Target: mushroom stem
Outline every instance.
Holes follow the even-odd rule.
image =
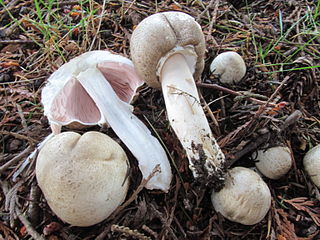
[[[186,152],[189,160],[189,166],[196,180],[204,181],[208,185],[214,185],[218,190],[224,181],[225,163],[225,157],[213,136],[201,104],[192,73],[184,56],[177,52],[166,59],[160,72],[160,79],[168,116],[170,123]]]
[[[158,140],[152,136],[149,130],[136,116],[132,114],[132,106],[125,102],[120,100],[109,83],[97,68],[90,68],[78,75],[78,80],[96,104],[113,130],[124,143],[137,159],[139,163],[139,167],[145,179],[149,176],[156,165],[159,164],[162,171],[149,180],[146,186],[147,189],[160,189],[166,192],[169,190],[171,179],[172,177],[170,165],[166,154]]]

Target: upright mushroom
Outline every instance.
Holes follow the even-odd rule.
[[[107,218],[124,200],[126,196],[128,188],[128,159],[123,149],[116,142],[106,135],[98,132],[88,132],[82,135],[74,132],[65,132],[54,136],[48,141],[40,151],[36,163],[36,175],[38,183],[50,207],[59,218],[75,226],[89,226],[97,223]]]
[[[44,106],[44,114],[47,115],[54,133],[59,133],[61,126],[70,124],[83,125],[92,125],[108,123],[114,131],[129,149],[137,159],[144,179],[148,178],[156,166],[160,165],[161,171],[151,178],[145,187],[148,189],[160,189],[164,191],[168,191],[172,177],[171,168],[166,154],[163,148],[157,139],[153,136],[149,130],[132,112],[133,108],[129,103],[134,95],[137,88],[143,83],[135,72],[134,66],[130,60],[119,55],[112,54],[107,51],[91,51],[78,56],[62,66],[52,74],[42,92],[42,102]]]
[[[168,116],[170,123],[186,152],[189,160],[189,166],[195,178],[209,185],[214,185],[218,188],[221,187],[219,183],[223,182],[225,170],[224,164],[225,158],[212,133],[200,102],[194,79],[199,79],[204,67],[205,41],[200,25],[190,16],[181,12],[162,12],[150,16],[145,19],[137,26],[133,32],[130,43],[131,57],[139,75],[143,79],[151,86],[157,88],[162,88]]]

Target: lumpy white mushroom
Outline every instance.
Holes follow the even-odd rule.
[[[133,108],[129,103],[134,95],[137,88],[143,84],[143,82],[136,73],[132,62],[128,59],[119,55],[112,54],[107,51],[91,51],[78,56],[62,66],[55,72],[50,77],[47,84],[42,91],[42,102],[44,106],[44,114],[48,117],[53,133],[59,133],[62,125],[83,125],[87,126],[107,123],[130,150],[137,159],[144,179],[147,179],[157,165],[160,165],[161,171],[155,174],[146,185],[146,189],[160,189],[168,192],[172,177],[171,168],[166,153],[158,140],[153,136],[149,130],[132,112]]]
[[[215,210],[221,213],[226,219],[246,225],[252,225],[261,221],[267,213],[271,204],[271,194],[269,188],[259,175],[252,170],[242,167],[236,167],[228,171],[224,188],[218,192],[213,191],[211,197],[212,203]]]
[[[61,219],[66,222],[75,226],[89,226],[100,222],[108,217],[124,200],[126,196],[129,184],[127,176],[128,170],[128,162],[126,154],[119,144],[106,135],[98,132],[88,132],[82,135],[74,132],[65,132],[55,136],[48,141],[40,151],[36,163],[36,177],[39,185],[52,211]]]
[[[244,61],[242,57],[237,53],[232,51],[228,51],[220,54],[213,60],[210,66],[210,71],[219,78],[220,82],[221,82],[225,84],[232,84],[240,82],[241,79],[245,76],[246,72],[246,66]]]
[[[306,171],[310,178],[317,187],[320,188],[320,144],[308,151],[304,157],[303,162],[305,171]]]
[[[252,157],[255,161],[255,164],[258,170],[265,176],[271,179],[278,179],[282,177],[290,171],[292,164],[291,150],[287,147],[278,146],[276,147],[269,148],[265,150],[259,150],[256,152],[252,153]]]
[[[210,185],[214,185],[218,186],[220,182],[224,182],[224,175],[225,171],[224,166],[225,158],[212,133],[202,108],[194,79],[199,79],[204,67],[205,41],[200,25],[189,15],[181,12],[162,12],[150,16],[145,19],[137,26],[133,32],[130,43],[131,57],[139,75],[148,84],[153,87],[162,88],[164,98],[168,117],[171,125],[185,150],[189,161],[189,166],[195,178]]]

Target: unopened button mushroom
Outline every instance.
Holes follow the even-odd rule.
[[[244,61],[242,57],[237,53],[232,51],[227,51],[229,52],[224,52],[218,55],[212,62],[210,66],[210,70],[212,74],[218,77],[219,81],[225,84],[232,84],[240,82],[241,79],[245,76],[246,70],[246,66]]]
[[[212,133],[201,105],[194,79],[199,80],[204,66],[205,42],[204,37],[200,26],[190,15],[180,12],[162,12],[150,16],[145,19],[137,26],[133,32],[130,43],[131,57],[139,75],[150,86],[162,89],[169,121],[186,152],[189,160],[189,166],[195,179],[205,184],[214,186],[219,189],[224,180],[224,175],[225,171],[224,166],[225,158]]]
[[[255,164],[258,170],[265,176],[271,179],[278,179],[282,177],[290,171],[292,164],[291,150],[287,147],[277,146],[271,148],[259,150],[258,151],[253,153],[252,156],[255,162]]]
[[[305,170],[309,176],[310,178],[317,187],[320,188],[320,144],[310,149],[304,157],[303,162]]]
[[[228,171],[224,188],[218,192],[213,191],[211,197],[212,203],[215,210],[220,213],[226,218],[232,221],[247,225],[252,225],[261,221],[266,215],[271,205],[271,194],[269,188],[259,175],[252,170],[242,167],[236,167]]]
[[[36,163],[36,177],[39,185],[50,207],[55,214],[64,221],[75,226],[89,226],[100,222],[108,217],[124,200],[126,196],[128,188],[128,162],[127,157],[123,149],[116,142],[106,135],[98,132],[88,132],[82,135],[74,132],[65,132],[52,137],[40,151]]]

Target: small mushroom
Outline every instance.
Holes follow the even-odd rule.
[[[287,147],[278,146],[276,147],[269,148],[265,150],[257,150],[259,151],[253,153],[251,157],[255,160],[255,164],[258,170],[265,176],[271,179],[278,179],[282,177],[290,171],[292,164],[291,150]]]
[[[73,59],[59,68],[49,79],[48,83],[44,88],[42,92],[42,102],[44,106],[44,114],[47,115],[54,133],[59,133],[61,126],[76,123],[84,126],[108,123],[114,131],[137,159],[144,179],[148,178],[156,166],[160,165],[161,171],[156,174],[150,179],[146,185],[146,189],[160,189],[166,192],[169,190],[172,177],[171,168],[166,153],[158,140],[153,136],[148,128],[132,113],[133,107],[129,104],[137,88],[143,83],[135,72],[134,66],[130,60],[119,55],[112,54],[106,51],[92,51],[83,54]]]
[[[228,171],[224,188],[218,192],[213,191],[211,197],[212,203],[215,210],[221,213],[226,219],[246,225],[252,225],[261,221],[267,213],[271,204],[271,194],[269,188],[259,175],[252,170],[242,167],[236,167]]]
[[[100,222],[108,217],[125,199],[129,185],[127,176],[128,170],[128,160],[126,154],[119,144],[106,135],[98,132],[88,132],[82,135],[74,132],[65,132],[56,135],[48,141],[40,151],[36,163],[36,177],[39,185],[50,207],[55,214],[64,221],[75,226],[89,226]]]
[[[228,51],[220,54],[213,60],[210,66],[210,71],[219,78],[220,82],[221,82],[225,84],[232,84],[240,82],[241,79],[245,76],[246,72],[246,66],[244,61],[242,57],[237,53],[232,51]]]
[[[306,171],[310,178],[317,187],[320,188],[320,144],[308,151],[304,157],[303,162],[305,171]]]
[[[199,79],[204,67],[205,41],[200,25],[189,15],[181,12],[162,12],[150,16],[146,18],[137,26],[133,32],[130,42],[131,57],[139,75],[143,79],[152,87],[158,88],[162,88],[164,98],[168,117],[171,125],[185,150],[189,161],[189,166],[195,178],[210,185],[214,185],[218,188],[224,180],[224,175],[225,171],[224,166],[225,158],[212,133],[200,102],[199,97],[194,79]]]

